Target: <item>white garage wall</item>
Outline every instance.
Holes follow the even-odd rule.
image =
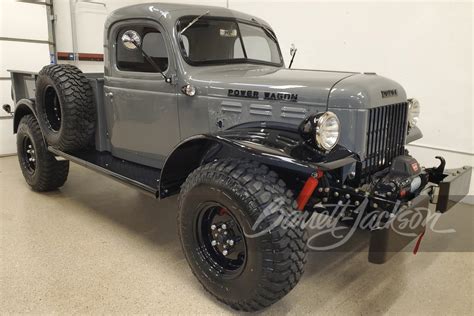
[[[261,17],[273,26],[278,36],[287,65],[289,61],[289,45],[294,42],[299,50],[293,67],[300,68],[363,71],[372,71],[400,82],[411,96],[418,98],[422,105],[422,118],[419,125],[426,136],[409,149],[423,165],[429,166],[435,163],[434,154],[448,157],[448,168],[463,165],[474,165],[474,146],[472,120],[473,114],[472,76],[474,69],[472,60],[473,24],[474,9],[471,1],[460,2],[444,1],[426,2],[380,1],[363,2],[279,1],[262,0],[258,1],[234,0],[183,1],[166,1],[168,2],[189,3],[225,6]],[[78,40],[78,51],[82,53],[102,53],[103,24],[108,13],[122,6],[146,2],[137,0],[97,0],[94,2],[104,2],[106,6],[77,1],[76,8],[76,25]],[[56,32],[58,51],[72,52],[70,0],[54,0],[57,19]],[[102,71],[102,62],[78,62],[79,67],[86,71]],[[470,193],[474,193],[474,183]]]
[[[0,0],[0,37],[17,38],[48,41],[48,32],[46,16],[46,9],[44,5],[32,4],[18,2],[14,0]],[[0,41],[0,79],[0,105],[7,104],[13,105],[11,98],[11,81],[3,79],[10,76],[6,69],[24,70],[27,71],[37,71],[44,65],[49,63],[49,49],[47,44],[30,43],[6,41]],[[0,108],[0,156],[16,153],[15,139],[12,125],[13,121],[9,115]]]

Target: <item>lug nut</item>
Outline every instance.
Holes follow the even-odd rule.
[[[226,231],[224,231],[224,235],[227,235],[229,233]]]
[[[215,230],[216,229],[216,225],[212,224],[214,225],[211,225],[211,230]]]
[[[377,203],[373,203],[373,208],[378,208],[378,204]]]
[[[222,253],[224,256],[227,256],[228,252],[227,250],[223,250]]]
[[[217,245],[217,241],[216,240],[212,240],[211,243],[212,246],[216,246]]]
[[[348,194],[346,194],[345,197],[346,199],[350,199],[350,195]]]
[[[325,203],[329,200],[327,199],[329,198],[325,197],[321,200]]]
[[[324,190],[324,192],[328,193],[330,190],[329,186],[328,188],[327,186]]]
[[[360,202],[359,201],[355,201],[354,205],[355,203],[355,206],[359,206],[360,204]]]
[[[234,244],[234,241],[232,240],[228,240],[227,243],[231,246],[235,245]]]
[[[339,196],[339,193],[338,192],[334,192],[334,196],[337,197]]]
[[[221,227],[221,228],[225,230],[227,228],[226,224],[222,224]]]
[[[321,186],[319,189],[318,187],[318,192],[320,192],[320,194],[323,190],[323,188]]]

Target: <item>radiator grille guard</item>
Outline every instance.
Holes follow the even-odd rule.
[[[389,166],[394,157],[404,154],[407,123],[408,102],[393,104],[370,109],[369,114],[366,149],[366,158],[361,165],[361,175],[363,179],[367,180],[372,174]]]

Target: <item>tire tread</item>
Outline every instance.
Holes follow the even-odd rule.
[[[50,132],[48,125],[43,115],[45,104],[42,104],[44,91],[37,88],[36,100],[41,129],[42,129],[49,144],[62,151],[70,152],[84,148],[91,144],[95,132],[96,112],[93,100],[93,92],[88,80],[80,69],[72,65],[64,64],[59,65],[46,65],[39,73],[37,84],[49,77],[54,83],[60,100],[63,116],[62,125],[60,131],[60,137],[53,143],[48,136]]]
[[[18,131],[18,137],[29,131],[36,146],[35,148],[37,155],[38,164],[41,164],[35,172],[39,172],[32,178],[23,167],[23,163],[20,156],[21,152],[18,147],[18,151],[20,166],[26,180],[33,190],[39,192],[45,192],[55,190],[60,187],[63,186],[67,179],[69,171],[69,161],[57,161],[54,156],[54,155],[47,151],[46,145],[43,140],[43,136],[37,120],[33,115],[30,114],[23,117],[20,121]],[[18,140],[17,146],[21,145]]]
[[[252,213],[250,218],[257,218],[262,210],[275,199],[282,196],[286,197],[283,208],[288,212],[295,211],[295,206],[291,192],[287,190],[284,182],[280,180],[277,174],[264,165],[253,161],[229,159],[224,159],[201,166],[191,173],[183,185],[178,200],[181,210],[187,194],[197,185],[201,183],[216,183],[228,188],[233,195],[245,201]],[[264,257],[264,276],[260,279],[255,292],[249,300],[234,302],[210,292],[217,299],[237,310],[248,311],[256,311],[269,306],[285,296],[298,282],[303,274],[306,261],[307,245],[306,247],[307,235],[306,230],[299,227],[293,227],[283,228],[279,226],[271,230],[271,237],[262,241]],[[271,223],[278,214],[273,214],[267,217]],[[180,213],[177,220],[180,227]]]

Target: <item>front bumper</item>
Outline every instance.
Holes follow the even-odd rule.
[[[439,212],[445,213],[456,204],[460,202],[469,192],[470,184],[472,173],[472,167],[466,165],[465,167],[456,169],[446,170],[444,179],[438,183],[438,187],[433,190],[432,194],[432,202],[436,204],[436,210]]]
[[[411,207],[406,209],[402,209],[394,216],[387,221],[382,227],[372,230],[370,240],[368,260],[372,263],[380,264],[384,263],[394,255],[402,250],[417,237],[425,232],[426,222],[430,198],[428,195],[420,195],[411,201]]]
[[[396,253],[402,250],[417,237],[425,231],[427,217],[429,212],[428,208],[430,202],[434,203],[436,211],[443,213],[447,212],[451,208],[465,197],[469,191],[470,182],[472,173],[472,167],[467,167],[451,170],[446,170],[440,178],[442,180],[434,184],[435,186],[411,200],[408,208],[402,208],[389,219],[384,225],[379,228],[371,230],[371,234],[368,260],[372,263],[380,264],[385,262]]]

